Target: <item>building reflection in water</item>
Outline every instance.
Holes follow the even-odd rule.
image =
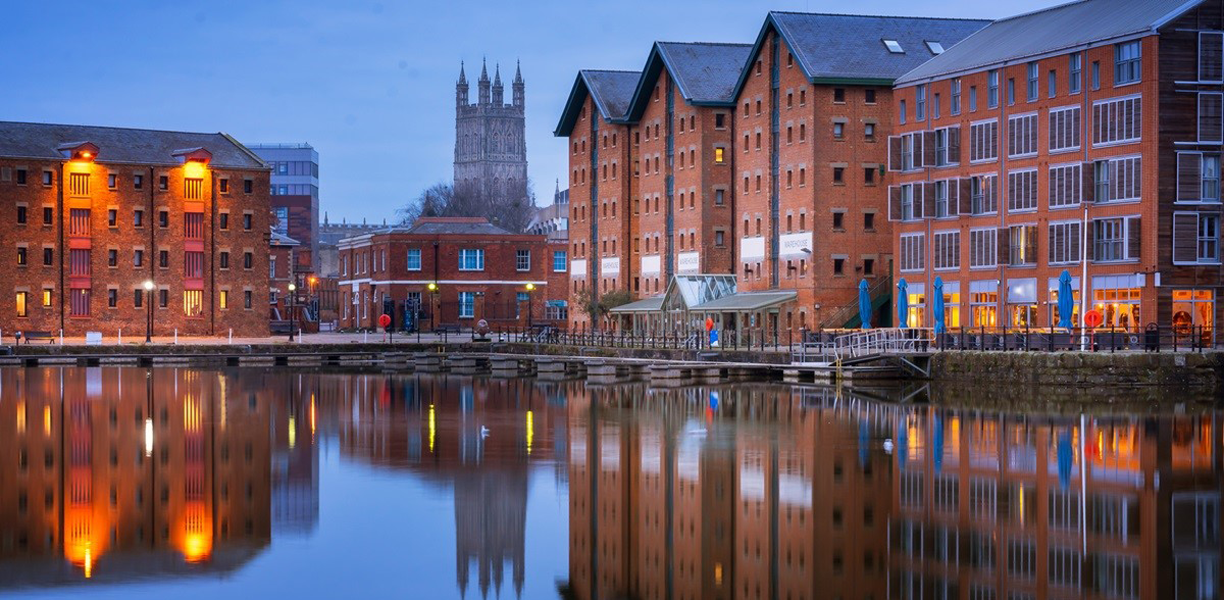
[[[152,576],[234,570],[254,557],[269,542],[269,406],[254,387],[245,390],[220,373],[173,369],[89,368],[0,369],[0,588],[61,585],[88,579],[119,581]]]
[[[430,483],[453,488],[455,535],[456,584],[462,597],[474,582],[482,598],[512,592],[521,598],[525,576],[525,548],[529,469],[534,462],[551,469],[564,487],[565,467],[553,457],[566,454],[566,398],[581,389],[580,382],[550,383],[533,380],[454,377],[444,375],[376,378],[345,381],[350,387],[341,393],[339,440],[342,454],[386,468],[412,470]]]
[[[1220,596],[1220,415],[1128,417],[1031,416],[882,403],[822,388],[701,388],[654,391],[630,386],[583,392],[570,397],[570,581],[562,585],[563,596],[575,598],[869,598],[1010,599],[1067,598],[1202,599]]]

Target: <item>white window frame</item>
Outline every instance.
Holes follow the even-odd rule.
[[[994,227],[984,227],[982,228],[971,228],[969,237],[970,257],[969,268],[973,270],[998,268],[998,229]],[[989,243],[982,244],[983,254],[979,256],[975,242],[975,235],[984,236]]]
[[[970,122],[970,164],[976,164],[994,162],[998,160],[999,156],[999,143],[1002,137],[998,135],[999,118],[991,118]],[[982,148],[987,148],[989,144],[989,132],[990,130],[988,126],[993,124],[994,128],[996,142],[991,149],[991,153],[988,157],[975,158],[974,150],[978,136],[984,138],[980,143]]]
[[[458,271],[483,271],[485,266],[485,258],[483,249],[460,249],[458,259]],[[474,257],[476,266],[467,266],[469,256]]]
[[[1201,31],[1199,34],[1197,54],[1197,79],[1199,83],[1208,83],[1219,84],[1224,83],[1224,32],[1218,31]],[[1203,40],[1205,36],[1215,36],[1220,41],[1222,53],[1221,78],[1213,80],[1204,79],[1202,71],[1203,62],[1202,60]]]
[[[1138,142],[1142,141],[1142,126],[1143,102],[1140,94],[1131,94],[1131,95],[1115,97],[1099,100],[1093,103],[1092,125],[1093,139],[1092,147],[1099,148]],[[1119,105],[1118,111],[1121,106],[1130,102],[1134,102],[1138,111],[1138,127],[1133,133],[1133,137],[1121,137],[1099,142],[1095,141],[1095,134],[1111,120],[1104,118],[1098,123],[1095,115],[1097,106],[1114,105]]]
[[[1220,254],[1220,215],[1216,213],[1209,213],[1194,211],[1174,211],[1174,228],[1171,234],[1171,243],[1176,243],[1177,232],[1176,227],[1177,217],[1184,215],[1193,215],[1196,219],[1195,231],[1196,237],[1196,260],[1192,262],[1172,259],[1174,265],[1221,265]],[[1213,239],[1202,237],[1202,225],[1204,217],[1215,219],[1215,234]],[[1215,257],[1204,259],[1201,251],[1205,241],[1214,242],[1215,248]],[[1175,252],[1170,256],[1176,256]]]
[[[526,272],[531,270],[531,253],[530,249],[517,249],[515,255],[516,264],[515,265],[517,272]]]
[[[1205,92],[1201,91],[1197,93],[1196,106],[1196,134],[1197,140],[1201,143],[1219,143],[1224,142],[1224,93],[1218,92]],[[1214,96],[1218,98],[1220,107],[1221,115],[1220,119],[1222,124],[1221,130],[1216,132],[1216,137],[1213,139],[1203,137],[1202,119],[1203,103],[1204,97]]]
[[[474,318],[475,300],[476,295],[475,292],[465,291],[458,292],[459,311],[458,318]]]
[[[933,255],[932,266],[934,271],[955,271],[960,269],[960,230],[957,229],[935,231],[932,233],[933,241]],[[942,252],[943,244],[941,244],[941,239],[953,237],[955,241],[952,245],[954,249],[951,253]],[[948,259],[946,262],[940,259]]]
[[[1076,151],[1081,149],[1083,144],[1082,133],[1083,117],[1081,107],[1077,105],[1059,107],[1050,109],[1048,119],[1048,141],[1047,145],[1050,154]],[[1055,147],[1056,140],[1064,136],[1056,136],[1054,123],[1055,115],[1062,113],[1078,113],[1078,126],[1067,130],[1074,133],[1078,143],[1072,146],[1063,146]]]
[[[567,251],[563,250],[553,250],[553,272],[558,272],[563,273],[568,271],[568,258]],[[558,258],[560,258],[560,263],[561,267],[557,269],[558,262]]]
[[[1037,210],[1039,204],[1040,188],[1040,179],[1038,169],[1034,168],[1017,169],[1008,171],[1008,192],[1009,192],[1007,213],[1011,214],[1033,212]],[[1013,208],[1013,199],[1010,195],[1012,187],[1011,180],[1015,175],[1018,183],[1024,180],[1029,173],[1032,173],[1032,205]]]
[[[1039,138],[1037,131],[1039,127],[1037,119],[1039,114],[1036,111],[1008,116],[1008,129],[1007,134],[1009,145],[1008,158],[1023,158],[1035,156],[1038,152]],[[1020,144],[1028,135],[1031,128],[1033,148],[1021,148]],[[1024,135],[1016,136],[1017,124],[1020,124]],[[1011,152],[1012,148],[1016,149],[1015,154]]]
[[[900,272],[906,273],[913,272],[922,272],[925,268],[925,233],[907,233],[899,235],[899,260]]]
[[[422,251],[418,248],[411,248],[407,250],[406,257],[406,270],[411,271],[422,271]],[[413,258],[415,255],[415,266],[413,265],[414,261]]]
[[[1078,207],[1083,203],[1083,163],[1079,162],[1049,164],[1047,171],[1047,205],[1050,210],[1057,210]],[[1051,187],[1056,180],[1056,171],[1068,171],[1068,178],[1070,179],[1074,197],[1074,202],[1067,202],[1055,204],[1055,196]]]
[[[1053,265],[1078,264],[1081,260],[1083,240],[1083,224],[1081,220],[1049,221],[1047,228],[1047,243],[1051,249],[1047,254],[1048,264]],[[1061,258],[1057,257],[1049,259],[1049,253],[1053,252],[1056,228],[1065,229],[1068,242],[1066,246],[1067,256]],[[1071,234],[1074,229],[1075,234],[1072,247]]]

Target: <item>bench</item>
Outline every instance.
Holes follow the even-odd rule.
[[[52,343],[55,339],[55,335],[49,331],[44,331],[34,330],[32,331],[15,332],[15,336],[19,344],[23,338],[27,344],[34,340],[45,340]]]
[[[432,333],[438,334],[442,333],[453,334],[459,334],[461,330],[460,326],[456,324],[443,324],[435,326]]]

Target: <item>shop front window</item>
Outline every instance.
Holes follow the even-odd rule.
[[[1061,315],[1058,304],[1058,281],[1055,277],[1050,279],[1049,300],[1049,309],[1050,325],[1055,327],[1059,326],[1061,319]],[[1072,327],[1078,327],[1080,323],[1080,313],[1081,297],[1078,288],[1078,277],[1072,283],[1074,302],[1071,318]]]
[[[943,289],[944,311],[944,320],[945,328],[949,330],[961,328],[960,313],[960,307],[961,295],[959,289],[959,283],[945,283]]]
[[[993,328],[997,326],[998,296],[998,284],[994,281],[984,281],[982,282],[971,282],[970,302],[972,315],[972,328]]]
[[[907,326],[912,328],[923,327],[925,322],[925,295],[923,287],[912,283],[907,293],[908,308],[907,315]]]
[[[1010,328],[1024,329],[1036,326],[1035,318],[1036,314],[1036,279],[1028,278],[1008,281],[1007,299],[1008,309],[1008,324]]]
[[[1213,330],[1214,322],[1214,292],[1210,290],[1174,290],[1173,297],[1172,324],[1178,335],[1188,335],[1193,331],[1201,330],[1205,336],[1210,336]]]
[[[1140,288],[1115,288],[1107,287],[1103,288],[1094,286],[1093,295],[1093,304],[1095,309],[1100,312],[1103,318],[1101,329],[1116,329],[1126,331],[1137,331],[1140,327]]]

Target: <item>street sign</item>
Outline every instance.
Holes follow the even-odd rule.
[[[1094,309],[1086,312],[1084,319],[1085,323],[1088,327],[1095,328],[1100,326],[1103,322],[1103,317],[1100,311]]]

